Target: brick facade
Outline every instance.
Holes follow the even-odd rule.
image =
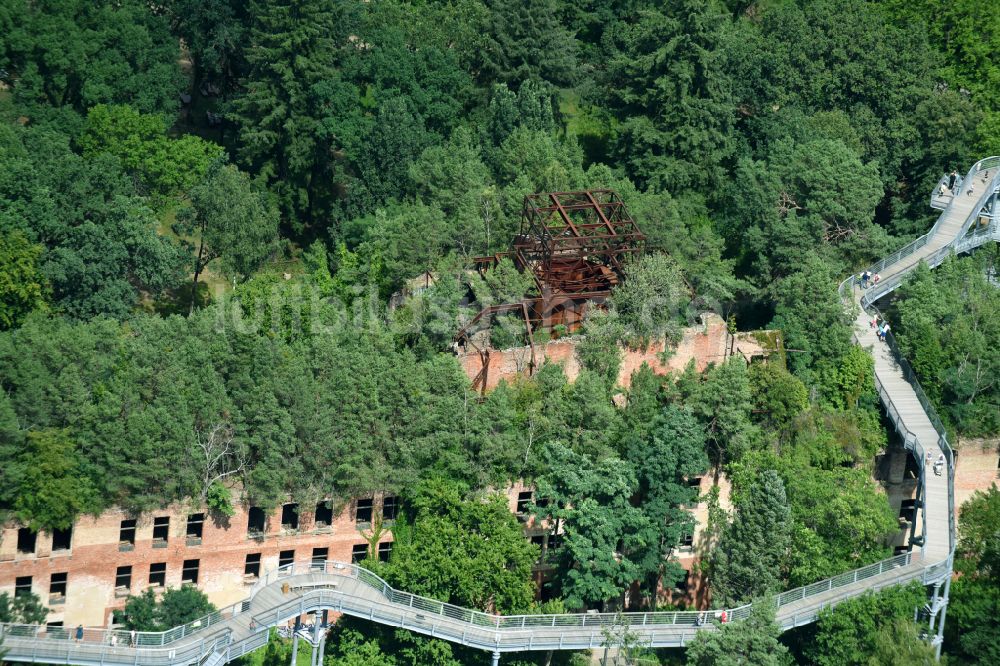
[[[702,325],[685,328],[681,342],[664,358],[665,345],[662,341],[654,343],[644,350],[623,349],[623,359],[618,378],[618,385],[628,388],[633,373],[646,362],[656,374],[666,374],[672,371],[682,371],[693,358],[697,371],[703,371],[711,363],[720,363],[733,354],[748,359],[757,356],[764,356],[768,353],[752,333],[738,333],[734,336],[728,335],[726,322],[713,313],[702,313]],[[527,374],[531,356],[530,347],[518,347],[502,350],[489,350],[486,390],[494,389],[502,380],[508,381]],[[555,363],[562,365],[569,382],[575,381],[581,369],[576,353],[577,337],[553,341],[535,348],[538,364]],[[471,379],[475,378],[482,368],[482,359],[476,351],[468,350],[458,356],[465,373]]]
[[[198,560],[197,586],[220,608],[245,599],[257,578],[244,575],[248,555],[260,554],[260,574],[277,568],[281,551],[293,551],[294,562],[310,562],[315,549],[327,549],[327,558],[351,562],[354,547],[366,547],[371,533],[370,523],[356,523],[356,502],[334,513],[331,526],[316,526],[314,506],[300,507],[298,529],[284,529],[281,524],[282,506],[266,513],[266,531],[261,535],[251,535],[248,530],[248,507],[237,506],[235,515],[222,521],[206,516],[200,540],[187,538],[189,507],[177,505],[136,518],[134,545],[121,542],[122,521],[134,518],[118,510],[109,510],[96,517],[82,517],[74,524],[69,549],[53,551],[53,534],[39,532],[33,553],[18,552],[18,526],[6,525],[0,541],[0,592],[14,593],[17,580],[31,577],[31,590],[50,606],[49,622],[63,622],[65,626],[110,626],[113,610],[123,607],[127,593],[139,594],[149,585],[151,564],[165,564],[165,587],[181,586],[185,561]],[[66,574],[65,597],[49,597],[53,574]],[[116,590],[117,568],[131,566],[130,587]],[[153,540],[155,518],[168,518],[166,540]],[[393,536],[386,530],[379,543],[390,544]],[[383,498],[374,498],[374,511],[379,511]]]
[[[956,512],[977,490],[985,491],[1000,480],[1000,439],[961,439],[956,443],[957,457],[955,476],[955,500]]]

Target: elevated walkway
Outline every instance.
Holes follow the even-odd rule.
[[[395,590],[374,574],[350,563],[292,564],[267,574],[254,588],[249,599],[188,624],[163,632],[137,633],[134,646],[129,632],[87,629],[81,642],[39,626],[0,624],[7,661],[81,665],[218,666],[266,645],[269,627],[280,626],[302,614],[330,610],[492,652],[495,665],[501,653],[534,650],[578,650],[603,646],[606,628],[626,623],[640,641],[652,647],[685,646],[698,631],[715,630],[716,626],[703,620],[720,617],[723,611],[496,616]],[[876,300],[896,288],[906,274],[923,260],[935,266],[951,253],[965,251],[991,240],[1000,240],[996,203],[999,180],[1000,158],[990,158],[975,165],[964,180],[974,185],[971,196],[963,191],[945,202],[938,196],[934,204],[945,209],[931,231],[868,270],[882,274],[878,285],[863,291],[854,275],[839,286],[844,302],[857,310],[856,341],[874,355],[876,384],[885,409],[907,448],[912,450],[920,468],[921,520],[920,549],[777,595],[777,621],[784,630],[815,621],[820,611],[864,592],[916,580],[934,586],[930,625],[938,618],[938,646],[943,625],[954,550],[954,456],[939,420],[891,339],[879,343],[868,323]],[[750,605],[724,610],[729,622],[746,618]],[[940,476],[926,471],[939,454],[947,460]]]

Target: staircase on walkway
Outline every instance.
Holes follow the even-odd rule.
[[[256,584],[249,599],[167,632],[142,632],[131,646],[128,632],[88,629],[80,643],[33,625],[0,625],[7,661],[112,666],[217,666],[266,645],[269,627],[280,626],[304,614],[330,610],[489,651],[495,665],[501,653],[534,650],[579,650],[604,646],[606,630],[626,623],[640,641],[652,647],[674,647],[686,645],[698,631],[715,630],[716,624],[706,621],[724,615],[731,622],[747,617],[751,606],[704,612],[675,612],[496,616],[393,589],[373,573],[355,565],[331,562],[291,564],[269,573]],[[907,273],[922,261],[937,266],[949,253],[966,251],[991,240],[1000,240],[997,193],[1000,188],[1000,158],[987,158],[973,167],[954,196],[933,195],[932,205],[944,210],[932,231],[868,269],[882,277],[877,285],[863,291],[853,275],[839,289],[845,303],[857,311],[855,341],[871,352],[875,360],[875,381],[884,407],[907,448],[912,450],[921,472],[920,549],[778,595],[776,618],[783,630],[813,622],[821,610],[868,591],[916,580],[934,586],[930,626],[936,623],[939,649],[954,551],[953,455],[943,428],[893,341],[879,342],[868,322],[877,300],[897,287]],[[943,455],[946,462],[940,475],[928,471],[928,463]]]

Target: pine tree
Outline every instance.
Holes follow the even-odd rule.
[[[782,480],[774,470],[766,470],[750,487],[745,498],[737,507],[734,521],[726,528],[712,563],[712,588],[715,599],[725,605],[736,605],[775,591],[780,586],[791,535],[791,514]]]
[[[636,184],[650,185],[673,192],[710,183],[718,176],[718,165],[731,151],[730,139],[733,123],[729,84],[719,61],[720,17],[712,4],[693,0],[669,0],[663,10],[651,9],[637,13],[630,22],[621,23],[609,40],[615,50],[605,73],[612,104],[622,121],[618,136],[618,153]]]
[[[331,4],[322,0],[284,0],[277,2],[263,2],[255,1],[251,12],[255,19],[251,32],[251,45],[247,52],[249,73],[243,83],[244,93],[234,101],[229,118],[238,125],[238,159],[250,170],[263,176],[276,194],[284,217],[297,229],[309,223],[316,213],[317,201],[333,184],[324,172],[329,161],[330,147],[321,126],[314,85],[337,79],[334,63],[335,36],[342,27],[337,23]]]

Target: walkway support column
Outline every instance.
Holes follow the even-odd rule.
[[[943,634],[949,597],[952,572],[949,570],[948,576],[945,582],[945,587],[942,599],[942,603],[941,614],[938,626],[936,641],[936,646],[935,650],[936,660],[940,662],[940,658],[943,642]]]
[[[492,653],[492,657],[491,666],[499,666],[500,655],[500,651],[495,651]]]
[[[290,666],[296,666],[297,660],[297,654],[299,638],[297,631],[293,635],[293,640]]]
[[[324,634],[320,640],[317,657],[316,666],[322,666],[324,658],[326,636],[324,632]]]
[[[932,636],[934,633],[938,610],[939,610],[940,597],[939,595],[941,584],[942,583],[938,582],[933,584],[933,592],[929,610],[929,617],[928,636]]]
[[[311,658],[311,666],[317,666],[319,662],[319,645],[320,641],[319,637],[320,633],[321,616],[319,611],[316,611],[313,615],[314,620],[313,631],[313,642]]]

